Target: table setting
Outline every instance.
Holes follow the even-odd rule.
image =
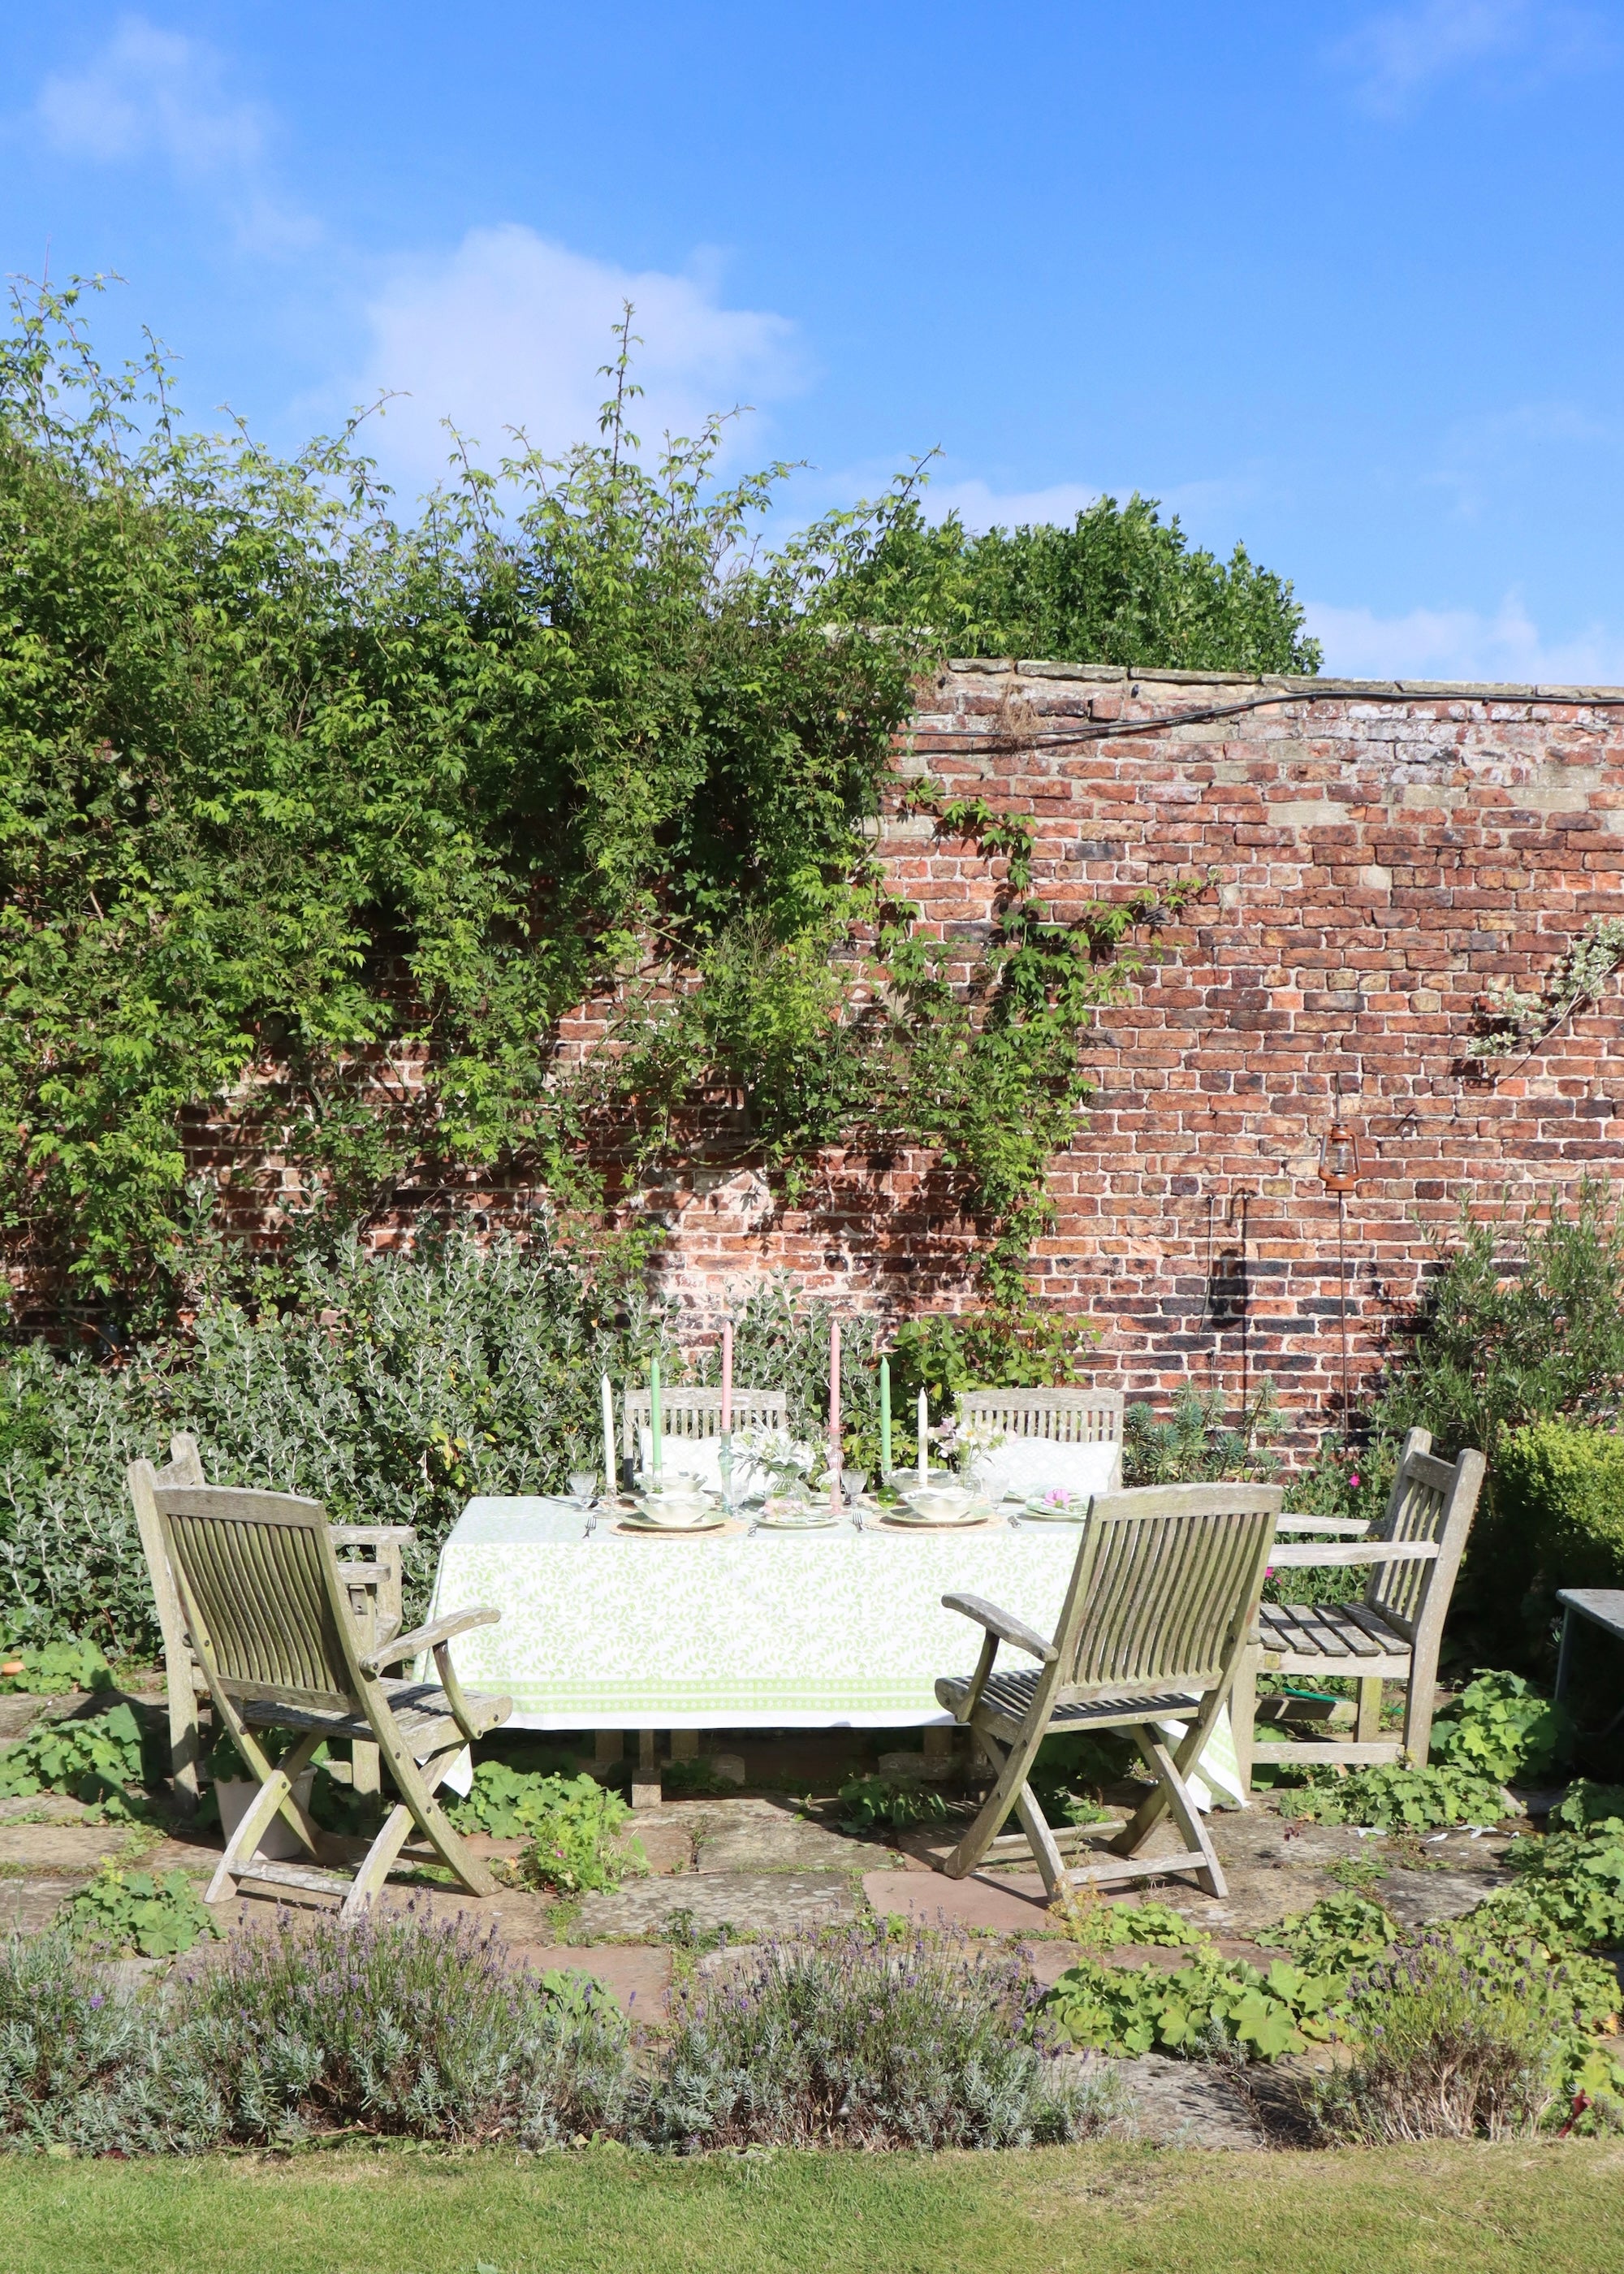
[[[828,1445],[812,1449],[778,1430],[733,1439],[731,1329],[723,1334],[719,1434],[703,1440],[668,1434],[658,1361],[649,1368],[649,1424],[631,1460],[616,1457],[613,1385],[602,1380],[603,1472],[573,1473],[568,1494],[477,1497],[470,1502],[441,1551],[429,1615],[437,1618],[479,1601],[500,1607],[501,1623],[459,1637],[455,1661],[462,1681],[514,1698],[513,1727],[536,1729],[906,1728],[949,1721],[935,1696],[937,1677],[970,1670],[980,1639],[941,1600],[953,1592],[981,1594],[1044,1633],[1056,1629],[1091,1497],[1119,1479],[1118,1446],[1065,1447],[1096,1457],[1097,1482],[1075,1461],[1072,1483],[1055,1483],[1053,1448],[1034,1464],[1000,1459],[1002,1448],[961,1429],[951,1444],[962,1467],[936,1466],[923,1393],[916,1428],[921,1457],[907,1470],[893,1466],[889,1365],[880,1360],[880,1477],[846,1469],[840,1456],[840,1349],[838,1321],[831,1332]]]

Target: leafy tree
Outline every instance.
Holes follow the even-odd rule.
[[[1227,565],[1202,548],[1192,549],[1177,517],[1162,522],[1156,502],[1134,494],[1124,507],[1104,496],[1079,512],[1071,529],[1038,523],[971,535],[956,513],[929,524],[915,497],[906,496],[868,557],[859,563],[847,588],[852,612],[870,623],[929,625],[952,655],[1030,657],[1132,666],[1313,674],[1322,659],[1319,644],[1305,635],[1291,583],[1255,564],[1238,544]]]

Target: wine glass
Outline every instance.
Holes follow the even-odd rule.
[[[598,1474],[596,1471],[580,1470],[569,1472],[568,1480],[571,1495],[583,1507],[590,1506],[597,1495]]]

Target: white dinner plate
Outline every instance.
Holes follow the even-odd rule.
[[[661,1522],[640,1510],[627,1513],[618,1519],[622,1524],[645,1531],[675,1534],[708,1532],[720,1527],[730,1521],[726,1512],[718,1510],[702,1517],[696,1521],[677,1524]]]

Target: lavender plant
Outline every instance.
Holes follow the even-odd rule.
[[[1101,2090],[1056,2068],[1052,2040],[1037,2016],[1042,1996],[1023,1960],[982,1958],[960,1934],[890,1936],[883,1927],[858,1926],[838,1937],[773,1942],[748,1954],[732,1973],[679,1993],[671,2037],[645,2087],[634,2132],[650,2145],[682,2150],[771,2142],[803,2146],[987,2148],[1074,2139],[1096,2126],[1104,2112]]]

